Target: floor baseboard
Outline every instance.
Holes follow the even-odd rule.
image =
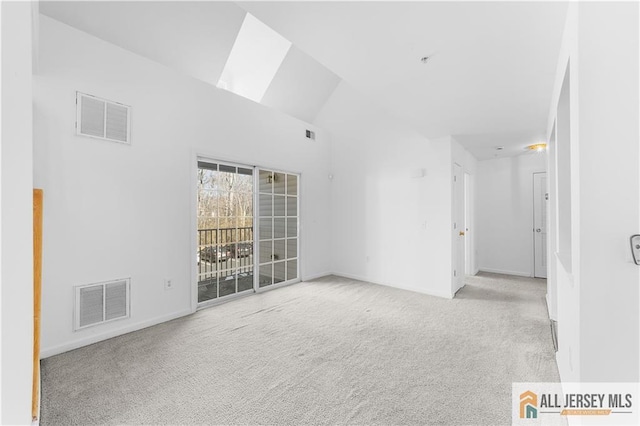
[[[425,291],[423,289],[411,286],[393,285],[386,283],[369,279],[365,277],[361,277],[353,274],[339,272],[335,272],[331,274],[331,275],[370,283],[403,290],[424,294],[431,296],[449,299],[453,298],[453,294],[440,294],[435,292],[431,292]]]
[[[480,269],[479,267],[479,272],[483,272],[500,274],[507,275],[526,277],[532,277],[531,273],[526,272],[516,271],[503,270],[499,269],[487,268],[481,267]]]
[[[188,309],[137,323],[132,324],[116,329],[107,331],[103,333],[89,336],[59,345],[41,349],[40,359],[44,359],[56,355],[85,346],[135,331],[139,330],[188,315],[192,314],[192,310]]]

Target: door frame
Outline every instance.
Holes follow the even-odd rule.
[[[548,205],[549,199],[546,199],[547,204],[541,208],[542,214],[547,216],[546,219],[546,251],[547,255],[545,256],[539,255],[545,258],[546,266],[545,276],[544,277],[536,275],[536,195],[536,179],[537,175],[543,175],[547,180],[545,188],[541,188],[549,198],[549,176],[546,171],[539,171],[532,173],[532,191],[533,195],[532,200],[532,208],[533,212],[532,223],[532,243],[533,247],[532,270],[532,277],[537,278],[542,278],[547,279],[549,267],[548,257],[549,249],[549,228]]]
[[[472,181],[471,177],[472,175],[463,169],[463,186],[464,208],[464,218],[465,240],[465,275],[474,275],[474,258],[475,254],[473,248],[474,232],[469,229],[472,228],[473,207],[472,198]]]
[[[455,161],[452,166],[452,177],[451,181],[452,185],[452,213],[451,217],[452,243],[451,298],[465,285],[465,248],[463,243],[462,250],[460,250],[459,241],[461,229],[465,229],[464,218],[465,207],[464,192],[464,167]],[[455,169],[459,169],[460,182],[458,182],[458,176]],[[460,206],[458,198],[462,201]],[[463,257],[460,259],[460,253]],[[456,193],[460,190],[460,194]]]

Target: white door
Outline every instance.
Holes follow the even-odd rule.
[[[465,234],[464,238],[465,268],[465,275],[473,275],[473,252],[472,248],[473,244],[472,240],[473,236],[470,230],[472,213],[471,176],[465,172],[464,175],[464,230]]]
[[[454,294],[464,285],[465,265],[465,234],[464,215],[465,209],[463,173],[462,167],[458,164],[454,164],[453,171],[453,261],[453,277],[452,294]]]
[[[534,239],[534,276],[538,278],[547,278],[547,203],[548,199],[547,184],[547,173],[534,173],[534,198],[533,202],[534,208],[534,221],[533,225]]]

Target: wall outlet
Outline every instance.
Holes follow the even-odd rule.
[[[165,278],[164,281],[164,286],[165,290],[169,290],[173,289],[174,285],[173,280],[170,278]]]

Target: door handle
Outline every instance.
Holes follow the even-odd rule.
[[[459,234],[459,236],[464,236],[465,234],[465,232],[464,231],[460,231]]]
[[[541,229],[539,228],[538,227],[535,231],[539,233],[541,232]]]
[[[631,249],[633,257],[634,262],[636,265],[640,265],[640,235],[636,234],[637,235],[632,235],[630,239]]]

